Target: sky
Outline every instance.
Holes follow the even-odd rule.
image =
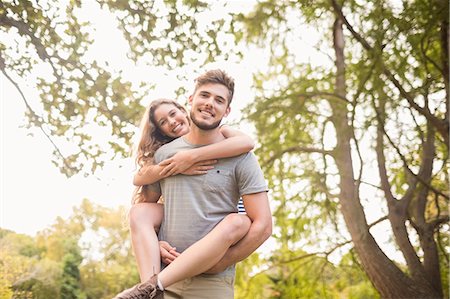
[[[128,204],[130,195],[131,175],[133,169],[133,163],[128,159],[119,160],[105,166],[104,170],[91,177],[85,178],[81,174],[68,179],[50,162],[53,149],[51,144],[39,130],[23,128],[26,122],[24,115],[25,106],[11,84],[2,75],[0,84],[2,106],[1,111],[1,204],[1,227],[20,233],[33,235],[38,231],[47,227],[59,216],[65,218],[70,215],[74,206],[79,205],[84,197],[104,206],[115,207]]]

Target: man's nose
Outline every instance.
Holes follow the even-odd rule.
[[[213,107],[214,99],[215,98],[211,96],[209,97],[208,97],[205,103],[206,106]]]

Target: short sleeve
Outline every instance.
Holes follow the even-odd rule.
[[[267,192],[268,190],[267,184],[264,178],[263,173],[257,160],[255,155],[250,152],[245,154],[242,159],[238,161],[236,168],[236,175],[239,191],[240,196],[250,194],[263,192]]]
[[[149,191],[161,194],[161,187],[159,182],[154,182],[156,183],[146,185],[147,192],[148,191]]]

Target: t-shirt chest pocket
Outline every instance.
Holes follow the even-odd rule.
[[[219,192],[226,191],[230,192],[233,187],[233,179],[231,171],[224,169],[219,168],[215,168],[208,171],[204,179],[203,186],[206,190],[215,192]]]

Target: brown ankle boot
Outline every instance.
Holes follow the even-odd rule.
[[[112,299],[163,299],[164,297],[163,291],[161,291],[157,285],[157,275],[155,274],[148,280],[146,282],[140,283],[130,288],[125,290],[117,295]]]

